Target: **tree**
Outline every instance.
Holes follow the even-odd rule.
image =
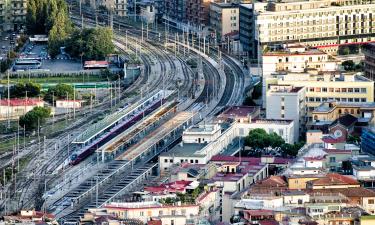
[[[261,97],[262,95],[262,83],[259,83],[255,86],[254,86],[252,94],[252,98],[255,99],[257,99]]]
[[[353,71],[355,67],[355,64],[353,60],[349,60],[342,62],[342,65],[346,71]]]
[[[285,143],[284,139],[275,133],[273,132],[269,134],[263,129],[259,128],[256,129],[250,130],[248,135],[245,139],[245,146],[249,146],[253,149],[264,149],[270,147],[275,148],[279,147],[281,150],[282,155],[287,156],[295,156],[298,154],[298,150],[305,144],[301,142],[295,144],[291,144]]]
[[[50,108],[39,107],[35,107],[30,111],[25,114],[26,115],[21,116],[19,120],[19,124],[21,127],[25,127],[26,130],[29,131],[33,130],[37,128],[39,123],[39,126],[45,123],[46,118],[47,118],[50,116],[51,110]]]
[[[73,99],[74,95],[74,90],[73,86],[66,84],[64,84],[60,83],[53,87],[50,87],[47,92],[45,96],[44,95],[44,100],[45,100],[51,103],[53,99],[65,99],[68,97],[69,99]]]
[[[109,28],[98,27],[100,28],[88,28],[81,30],[83,31],[77,29],[73,31],[72,35],[67,42],[66,49],[69,54],[74,57],[81,57],[81,56],[85,59],[103,60],[109,54],[114,53],[114,45],[112,41],[113,35],[113,31]]]
[[[29,82],[27,83],[18,83],[10,88],[10,97],[15,98],[22,98],[26,97],[26,93],[27,93],[27,97],[36,97],[40,95],[41,88],[39,84]]]
[[[60,47],[61,47],[65,45],[67,40],[70,35],[72,29],[71,26],[68,16],[63,10],[62,10],[57,13],[53,26],[49,32],[48,48],[49,52],[49,54],[53,57],[54,57],[60,53]]]

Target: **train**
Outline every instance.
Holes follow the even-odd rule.
[[[161,99],[150,106],[143,111],[141,111],[138,113],[131,119],[126,123],[114,130],[107,133],[102,139],[95,143],[94,143],[86,149],[79,153],[73,153],[70,157],[70,162],[69,164],[73,166],[78,164],[87,158],[92,154],[99,148],[121,133],[129,128],[135,124],[143,118],[143,116],[146,116],[161,106],[165,99]]]

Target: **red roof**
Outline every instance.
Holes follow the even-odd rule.
[[[325,157],[323,156],[318,156],[314,157],[305,157],[303,158],[307,161],[324,161],[325,159]]]
[[[322,141],[326,143],[330,143],[334,144],[335,143],[339,143],[343,142],[343,141],[330,136],[325,136],[327,137],[323,137],[322,140]]]
[[[39,98],[33,98],[21,99],[15,98],[13,99],[9,99],[9,102],[8,99],[1,99],[0,101],[0,105],[3,106],[8,106],[8,102],[10,106],[35,106],[41,103],[43,103],[43,101],[38,99]]]
[[[335,173],[330,173],[326,175],[327,176],[316,180],[310,181],[315,186],[337,185],[359,185],[359,182],[356,180],[347,176],[342,175]]]
[[[323,149],[323,151],[327,152],[325,153],[340,154],[351,154],[351,150],[334,149]]]
[[[224,162],[249,162],[253,164],[260,164],[261,162],[261,158],[249,157],[241,157],[241,161],[240,158],[235,156],[220,155],[216,155],[211,158],[211,161]]]
[[[260,222],[259,220],[259,225],[280,225],[278,224],[280,223],[275,220],[261,220]]]
[[[246,212],[251,216],[270,216],[274,215],[274,211],[270,210],[266,210],[260,209],[262,210],[243,210]]]
[[[211,158],[211,161],[215,162],[248,162],[252,164],[260,164],[261,162],[261,158],[257,157],[241,157],[241,161],[240,158],[235,156],[220,155],[216,155]],[[273,164],[288,164],[288,163],[293,160],[290,159],[278,157],[274,157],[274,159]],[[267,157],[272,157],[274,156],[264,156]]]

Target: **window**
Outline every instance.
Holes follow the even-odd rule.
[[[168,161],[168,159],[164,159],[164,162],[167,163]]]
[[[181,212],[182,215],[185,215],[186,213],[186,209],[182,209]]]
[[[162,216],[163,214],[163,210],[159,210],[159,216]]]
[[[140,213],[140,216],[144,216],[144,212],[142,210]]]
[[[184,160],[182,159],[180,161],[182,164]]]
[[[284,118],[286,116],[283,114],[281,114],[281,118]]]
[[[340,88],[335,88],[335,92],[341,93],[340,92]]]
[[[314,92],[314,88],[312,87],[310,87],[309,90],[310,92]]]
[[[336,162],[336,161],[335,157],[330,157],[329,159],[330,163],[332,163]]]
[[[281,106],[281,110],[284,110],[286,108],[283,106]]]
[[[347,102],[347,98],[341,98],[341,102]]]
[[[341,92],[346,93],[347,92],[347,88],[343,88],[342,87]]]
[[[176,215],[176,210],[172,210],[171,213],[173,216]]]
[[[195,160],[195,163],[198,163],[198,160]]]
[[[170,159],[169,162],[172,163],[173,163],[173,159]]]
[[[320,102],[321,100],[321,98],[320,97],[316,97],[316,102]]]
[[[361,88],[360,91],[361,89],[361,93],[366,93],[366,91],[367,93],[366,88]]]
[[[329,92],[334,92],[334,88],[329,88]]]
[[[191,158],[190,163],[194,163],[194,159],[193,161]]]
[[[354,92],[357,93],[361,92],[360,91],[360,89],[358,88],[354,88]]]
[[[348,102],[353,102],[353,98],[348,98]]]
[[[361,98],[361,102],[366,102],[366,98]]]
[[[360,102],[360,99],[358,98],[354,98],[355,103],[356,102]]]
[[[348,92],[351,93],[353,92],[353,88],[348,88]]]
[[[322,92],[327,92],[327,88],[325,87],[323,87],[322,90]]]
[[[374,199],[368,199],[368,204],[374,204]]]

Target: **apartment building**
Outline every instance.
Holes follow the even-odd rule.
[[[341,103],[357,103],[374,102],[374,82],[363,76],[351,73],[346,74],[337,72],[311,73],[277,73],[272,75],[272,78],[268,78],[266,81],[266,87],[271,84],[286,85],[292,85],[296,87],[306,87],[306,105],[308,121],[312,121],[312,113],[316,107],[320,105],[322,102],[333,101]]]
[[[216,31],[216,38],[218,38],[218,40],[224,40],[224,36],[231,33],[240,31],[239,30],[239,8],[238,4],[223,2],[225,3],[216,3],[214,2],[210,4],[210,24],[211,28],[215,33]]]
[[[270,49],[262,54],[262,60],[263,82],[262,92],[266,93],[266,79],[270,77],[271,74],[278,72],[289,72],[300,73],[304,72],[308,70],[313,70],[318,72],[327,71],[335,71],[339,69],[339,61],[334,59],[324,52],[320,50],[314,48],[310,48],[299,44],[291,44],[287,45],[280,46],[274,49]],[[266,98],[265,94],[262,97],[263,103],[263,107],[265,106]]]
[[[127,16],[127,11],[128,1],[126,0],[98,0],[94,3],[97,5],[93,7],[95,7],[101,5],[105,6],[108,10],[112,11],[115,15],[120,16]]]
[[[375,80],[375,43],[370,43],[363,45],[362,49],[365,57],[364,64],[364,75],[368,78],[372,80]]]
[[[284,1],[258,2],[240,8],[240,21],[247,21],[251,32],[246,31],[242,32],[242,44],[244,49],[249,50],[248,55],[254,59],[258,58],[254,47],[259,43],[263,50],[270,46],[281,44],[296,42],[310,46],[321,47],[325,52],[336,54],[339,45],[344,45],[352,43],[361,43],[375,40],[375,29],[373,26],[375,19],[373,15],[375,11],[375,5],[370,1],[329,0],[307,1],[282,0]]]
[[[27,1],[25,0],[0,0],[0,30],[3,31],[14,31],[19,30],[24,28],[24,26],[26,19],[27,5]]]
[[[186,0],[186,18],[188,23],[195,28],[200,31],[206,28],[209,24],[209,14],[211,0]]]
[[[295,87],[291,85],[270,85],[269,89],[267,92],[267,96],[266,119],[286,119],[293,120],[295,125],[294,130],[294,137],[298,138],[303,130],[303,126],[305,121],[305,87]]]

